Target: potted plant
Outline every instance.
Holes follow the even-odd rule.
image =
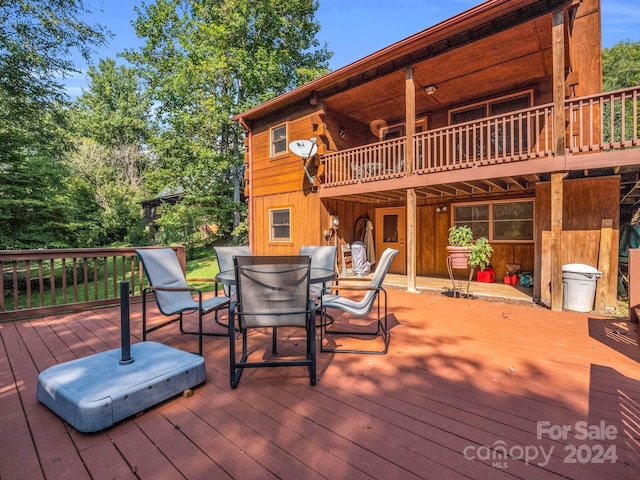
[[[473,237],[473,233],[470,227],[466,225],[455,225],[449,229],[448,245],[447,249],[451,257],[451,267],[460,269],[469,268],[480,270],[484,270],[489,264],[493,250],[486,237],[480,237],[474,241]]]
[[[486,237],[479,237],[473,245],[469,253],[468,266],[481,271],[488,267],[493,250]]]
[[[463,269],[468,267],[468,261],[471,248],[473,244],[473,233],[470,227],[466,225],[454,225],[449,230],[447,251],[452,260],[450,264],[452,268]]]

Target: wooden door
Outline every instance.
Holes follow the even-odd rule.
[[[376,209],[375,223],[374,227],[376,254],[378,258],[386,248],[391,248],[399,250],[399,254],[395,256],[390,266],[389,273],[406,274],[406,249],[405,245],[406,227],[406,211],[405,207],[389,207]]]

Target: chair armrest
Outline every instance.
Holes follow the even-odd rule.
[[[328,292],[341,290],[358,291],[375,291],[380,290],[383,288],[367,285],[332,285],[325,288],[324,291],[328,291]]]
[[[352,276],[350,277],[338,277],[333,281],[337,283],[341,281],[366,282],[372,281],[371,280],[371,278],[365,276],[365,277]]]
[[[149,286],[144,289],[147,293],[155,291],[181,292],[192,292],[200,294],[202,293],[199,289],[192,287],[175,287],[153,286]]]

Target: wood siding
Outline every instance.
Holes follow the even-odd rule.
[[[600,238],[603,220],[613,219],[613,235],[610,256],[611,265],[617,265],[619,230],[619,202],[620,180],[619,176],[563,180],[562,245],[561,264],[579,263],[597,267],[599,263]],[[546,299],[550,297],[549,283],[550,279],[550,259],[548,252],[547,236],[551,229],[550,218],[551,200],[550,185],[547,181],[537,185],[536,192],[535,224],[536,248],[536,268],[535,275],[541,279],[535,282],[534,297]],[[608,275],[610,297],[606,301],[606,305],[615,305],[615,298],[617,275]]]
[[[298,254],[301,245],[324,245],[325,241],[322,235],[323,230],[329,228],[329,218],[325,209],[320,203],[317,195],[307,195],[303,192],[297,191],[253,198],[256,213],[251,224],[254,242],[251,246],[253,253],[259,255],[266,254],[281,255]],[[291,231],[292,237],[290,242],[270,242],[269,210],[275,208],[287,208],[291,208]]]

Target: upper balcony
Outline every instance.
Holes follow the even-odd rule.
[[[640,166],[640,150],[634,150],[640,143],[640,122],[638,114],[640,86],[621,90],[566,100],[565,105],[565,144],[564,155],[554,155],[554,112],[553,103],[418,133],[410,139],[403,137],[328,154],[321,157],[324,167],[324,179],[321,195],[328,197],[357,193],[371,193],[406,188],[422,188],[427,195],[455,194],[461,190],[450,184],[465,181],[488,193],[498,190],[507,190],[511,181],[523,185],[516,177],[521,176],[539,178],[540,174],[556,171],[585,170],[614,168],[616,173],[621,173],[623,167]],[[412,142],[413,155],[407,160],[407,140]],[[607,155],[616,150],[618,155]]]

